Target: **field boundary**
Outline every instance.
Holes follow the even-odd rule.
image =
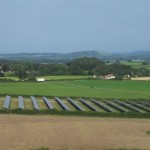
[[[79,96],[81,97],[77,96],[69,96],[70,98],[75,99],[81,98],[91,100],[91,99],[95,99],[100,100],[105,99],[109,100],[118,99],[122,101],[126,101],[127,99],[123,98],[119,98],[111,97],[113,98],[99,97],[100,98],[95,97],[91,97]],[[18,98],[18,96],[24,96],[22,97],[27,98],[31,96],[32,95],[28,95],[20,94],[21,95],[15,94],[10,94],[6,93],[4,94],[0,94],[0,97],[4,97],[8,95],[9,95],[13,98]],[[53,98],[56,96],[48,95],[34,94],[33,96],[37,97],[41,97],[45,96],[49,98]],[[150,99],[146,98],[148,99],[144,98],[138,98],[138,101],[139,100],[146,100],[144,101],[150,100]],[[134,98],[128,98],[129,101],[130,100],[136,101],[137,100],[137,98],[133,99]],[[57,96],[60,98],[67,98],[67,96]]]
[[[150,113],[136,113],[132,112],[124,113],[110,113],[94,112],[89,112],[73,111],[75,112],[71,111],[66,111],[50,110],[38,110],[40,111],[32,110],[21,110],[17,109],[9,110],[2,109],[1,111],[0,109],[0,114],[11,114],[28,115],[54,115],[71,116],[79,116],[100,117],[105,117],[122,118],[142,118],[140,119],[145,118],[150,118]]]

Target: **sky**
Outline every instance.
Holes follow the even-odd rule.
[[[79,51],[93,50],[105,52],[123,52],[139,50],[150,50],[150,0],[0,0],[0,53],[11,53],[34,52],[47,52],[66,53],[70,52]]]

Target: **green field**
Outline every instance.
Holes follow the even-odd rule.
[[[53,81],[58,80],[74,80],[83,79],[87,79],[91,76],[73,76],[69,75],[71,76],[66,75],[68,76],[63,75],[65,76],[62,75],[58,76],[45,76],[35,77],[38,78],[46,78],[44,79],[48,81],[49,80],[55,80]],[[0,79],[8,79],[16,81],[20,79],[19,78],[14,76],[8,76],[6,72],[6,77],[0,77]]]
[[[6,83],[0,83],[0,94],[3,95],[21,95],[26,96],[24,95],[30,96],[28,95],[50,96],[54,96],[67,97],[65,96],[72,97],[79,97],[100,98],[110,98],[131,99],[150,99],[150,82],[142,81],[120,81],[92,80],[74,80],[72,81],[56,81],[37,83],[18,82]]]
[[[122,61],[120,62],[126,64],[124,65],[129,65],[133,67],[134,68],[145,68],[150,69],[150,64],[146,65],[143,65],[142,62],[132,62]]]
[[[62,76],[49,76],[35,77],[38,78],[45,78],[45,80],[68,80],[81,79],[86,79],[90,77],[88,76],[70,76],[72,75],[68,76],[63,75],[65,76],[60,75]]]

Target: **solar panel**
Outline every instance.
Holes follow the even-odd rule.
[[[150,103],[149,103],[145,101],[138,101],[138,103],[148,107],[150,107]]]
[[[114,102],[122,106],[126,107],[126,108],[136,112],[143,112],[141,110],[131,105],[124,102],[118,100],[114,100]]]
[[[6,96],[4,101],[3,108],[8,109],[10,105],[11,97],[10,96]]]
[[[104,102],[108,105],[120,111],[121,112],[129,112],[127,110],[121,107],[110,101],[106,100]]]
[[[80,98],[80,101],[90,109],[93,111],[99,111],[99,110],[95,108],[95,107],[91,105],[87,102],[84,100]]]
[[[46,97],[42,97],[45,103],[49,109],[54,109],[54,108],[50,102]]]
[[[103,103],[96,100],[92,99],[93,104],[94,103],[101,108],[108,112],[112,112],[114,111],[110,108],[104,105]]]
[[[150,112],[150,108],[142,105],[135,102],[127,101],[127,103],[128,103],[139,108],[144,110],[148,112]]]
[[[40,110],[36,99],[34,96],[31,96],[31,98],[33,105],[34,109],[39,110]]]
[[[65,110],[71,111],[70,110],[60,98],[56,97],[55,96],[55,100],[60,104],[60,106]]]
[[[19,109],[24,109],[24,101],[23,97],[20,96],[18,97]]]
[[[83,111],[85,111],[82,107],[78,105],[75,101],[70,98],[67,98],[68,101],[77,109]]]

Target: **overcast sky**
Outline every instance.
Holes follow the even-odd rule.
[[[119,51],[121,52],[139,50],[150,50],[150,0],[0,0],[0,53],[32,52],[69,52],[85,50],[112,51]]]

